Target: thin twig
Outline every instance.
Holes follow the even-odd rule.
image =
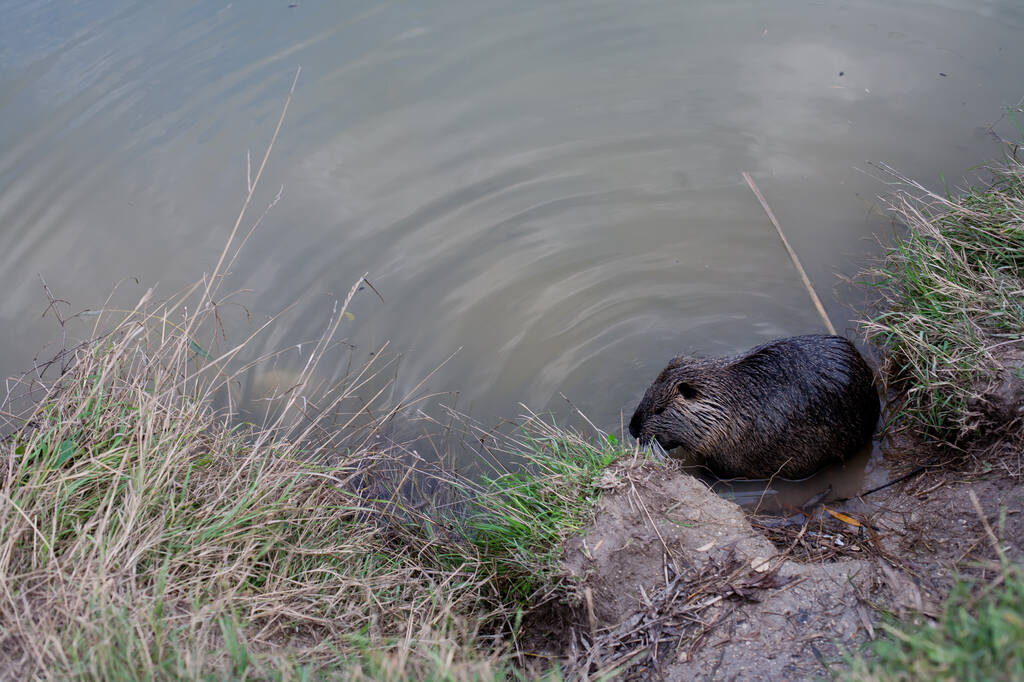
[[[245,215],[264,170],[282,126],[294,92],[301,70],[301,65],[296,71],[292,84],[273,134],[254,178],[247,178],[248,191],[235,223],[216,264],[206,284],[205,290],[201,300],[205,302],[210,300],[211,294],[216,288],[216,282]],[[191,332],[191,324],[187,330]]]
[[[830,334],[835,335],[836,331],[808,277],[801,264],[798,257],[785,236],[779,223],[759,189],[749,174],[744,171],[742,175],[760,202],[780,237],[809,294],[812,301],[826,328]]]
[[[1000,545],[997,537],[988,521],[986,516],[974,491],[968,490],[969,497],[992,545],[997,554],[1001,559],[1005,559],[1004,551]]]

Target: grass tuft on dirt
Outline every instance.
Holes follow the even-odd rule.
[[[1006,681],[1024,679],[1024,576],[1019,566],[1004,560],[997,578],[989,584],[968,577],[957,581],[938,618],[932,622],[922,615],[903,623],[891,617],[881,625],[889,637],[878,639],[869,645],[866,658],[855,659],[847,679],[863,681],[894,682],[909,680]]]
[[[889,394],[889,426],[916,437],[973,446],[1008,438],[1019,440],[1021,429],[1019,407],[1024,394],[1024,185],[1024,166],[1010,157],[1001,165],[991,168],[992,183],[983,189],[973,188],[956,197],[938,195],[901,176],[904,189],[896,193],[890,205],[898,221],[907,229],[866,277],[879,294],[874,316],[862,321],[868,337],[883,353],[882,373]]]
[[[468,517],[465,531],[493,573],[502,601],[516,603],[536,603],[545,586],[558,585],[558,564],[564,540],[584,527],[598,496],[597,482],[607,467],[623,453],[613,442],[593,444],[580,438],[567,438],[564,431],[533,420],[513,450],[525,455],[526,467],[522,470],[484,478],[476,494],[487,503]]]

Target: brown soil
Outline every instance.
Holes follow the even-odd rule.
[[[983,575],[991,569],[997,543],[1011,558],[1020,559],[1024,549],[1024,481],[1007,477],[1001,473],[965,474],[940,470],[926,473],[909,481],[883,498],[863,504],[869,510],[886,552],[898,562],[898,568],[914,578],[917,585],[935,600],[941,599],[948,590],[950,579],[954,573]],[[980,515],[972,500],[972,492],[985,516]]]
[[[1014,556],[1024,547],[1024,484],[999,476],[983,478],[929,471],[871,496],[840,505],[797,513],[789,519],[753,520],[736,505],[712,493],[704,484],[674,466],[635,459],[618,462],[606,475],[606,490],[590,528],[566,545],[562,568],[579,586],[576,604],[557,613],[561,632],[558,655],[572,678],[591,678],[690,680],[805,679],[825,676],[842,663],[842,655],[876,636],[878,610],[934,612],[949,587],[954,571],[991,572],[995,538]],[[985,521],[971,501],[971,490],[979,501]]]

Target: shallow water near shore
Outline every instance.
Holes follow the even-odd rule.
[[[253,342],[252,355],[285,349],[268,372],[298,371],[337,301],[365,271],[375,288],[358,291],[321,381],[330,384],[377,355],[393,363],[366,386],[390,400],[440,393],[417,407],[445,424],[446,406],[488,424],[530,409],[582,427],[576,408],[604,431],[619,433],[646,387],[671,356],[683,352],[717,355],[740,352],[773,337],[821,331],[820,322],[771,225],[740,174],[751,172],[781,222],[840,333],[850,330],[860,295],[835,277],[857,272],[892,229],[876,197],[888,191],[867,161],[880,161],[938,188],[1003,151],[995,135],[1016,135],[1001,113],[1023,95],[1024,9],[1009,2],[690,3],[230,3],[163,6],[137,2],[0,3],[0,354],[4,377],[25,372],[59,334],[38,276],[42,275],[68,313],[101,306],[116,285],[112,306],[132,305],[153,284],[165,297],[211,271],[246,191],[246,151],[262,155],[297,66],[303,66],[298,89],[254,204],[251,222],[283,191],[234,266],[228,289],[246,290],[222,314],[226,335],[243,335],[295,302],[277,326]],[[870,456],[819,476],[837,491],[860,487]],[[395,425],[394,440],[419,439],[423,421]],[[87,336],[93,318],[68,323],[70,335]],[[744,484],[733,491],[742,499],[760,493]],[[258,376],[239,386],[254,393]],[[464,463],[480,454],[465,446]]]
[[[790,514],[810,501],[826,504],[845,500],[884,484],[889,480],[890,474],[881,461],[879,443],[872,443],[861,450],[857,455],[842,463],[831,465],[812,475],[800,480],[774,479],[745,480],[737,479],[720,479],[698,465],[686,466],[686,470],[706,482],[713,491],[754,513],[779,514]]]

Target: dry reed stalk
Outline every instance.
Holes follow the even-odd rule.
[[[830,334],[835,335],[836,331],[829,318],[795,251],[791,246],[774,214],[760,190],[752,178],[747,172],[742,172],[743,177],[761,204],[776,230],[810,297],[826,329]]]

